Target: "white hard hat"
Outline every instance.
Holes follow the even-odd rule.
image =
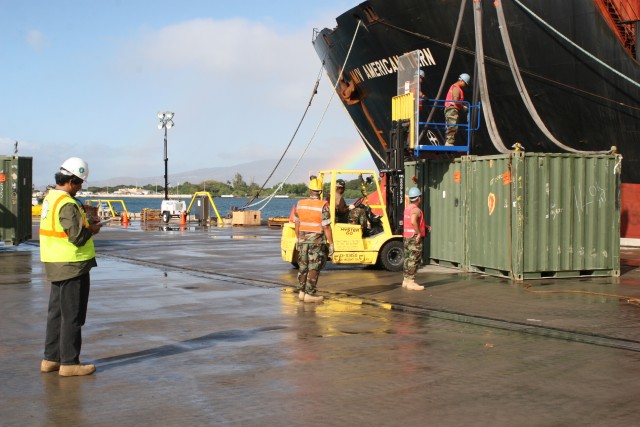
[[[470,85],[471,83],[471,79],[470,75],[466,73],[462,73],[459,77],[459,81],[460,80],[464,81],[466,85]]]
[[[413,200],[416,199],[422,195],[421,191],[416,187],[411,187],[413,188],[410,188],[408,193],[409,199]]]
[[[87,181],[89,173],[89,168],[87,163],[83,160],[77,157],[72,157],[63,162],[60,168],[60,172],[65,175],[73,175],[83,180],[83,181]]]

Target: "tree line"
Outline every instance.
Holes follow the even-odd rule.
[[[174,186],[169,186],[169,194],[192,194],[199,191],[209,192],[212,197],[219,197],[223,195],[232,195],[235,197],[253,197],[260,191],[260,197],[263,198],[269,196],[278,188],[279,184],[260,190],[260,185],[254,182],[247,184],[240,173],[236,173],[233,179],[225,182],[213,180],[206,180],[199,183],[191,183],[187,181]],[[287,195],[291,197],[305,197],[308,193],[308,187],[306,183],[288,184],[286,182],[278,192],[278,195]],[[345,198],[357,198],[361,196],[361,181],[357,179],[349,181],[346,181]],[[120,189],[124,189],[131,188],[130,184],[105,187],[89,186],[86,190],[95,193],[104,193],[108,192],[112,193]],[[153,193],[164,194],[164,185],[160,186],[152,184],[148,184],[137,188]],[[325,194],[329,194],[329,185],[325,184],[324,188]]]

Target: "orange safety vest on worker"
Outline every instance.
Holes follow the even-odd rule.
[[[460,93],[460,97],[458,101],[464,101],[464,93],[462,89],[455,84],[452,84],[446,96],[446,100],[453,100],[453,88],[456,87],[459,89]],[[448,102],[445,102],[445,108],[451,107],[452,106],[458,110],[462,109],[464,104],[463,104],[456,102],[450,101],[452,102],[446,101]]]
[[[40,237],[41,261],[46,262],[78,262],[90,260],[95,257],[95,251],[94,244],[92,239],[88,240],[83,246],[77,247],[69,241],[69,237],[60,223],[59,216],[60,211],[63,206],[70,203],[77,204],[76,200],[71,197],[68,193],[58,190],[50,190],[43,203],[43,209],[40,224]],[[89,228],[89,224],[84,210],[80,208],[84,226]]]
[[[311,199],[303,199],[298,202],[297,207],[297,214],[299,222],[299,231],[308,232],[322,232],[322,210],[328,204],[325,200]]]
[[[420,231],[420,235],[424,237],[426,234],[426,228],[424,220],[424,215],[421,209],[413,204],[408,205],[404,211],[403,226],[403,237],[410,238],[416,235],[419,231],[414,230],[411,218],[414,209],[418,209],[420,213],[419,224]]]

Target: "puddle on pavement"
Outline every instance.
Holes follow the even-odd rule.
[[[397,283],[393,283],[382,285],[369,285],[361,287],[347,289],[346,292],[352,294],[360,295],[369,294],[375,294],[390,291],[398,288],[398,286],[402,284],[399,280]]]
[[[229,236],[211,236],[212,239],[260,239],[264,237],[265,236],[251,235],[231,235]]]
[[[387,335],[396,333],[390,320],[386,313],[376,311],[359,303],[359,300],[344,298],[346,299],[329,298],[318,304],[305,303],[298,300],[298,292],[287,289],[281,291],[281,302],[284,313],[295,314],[297,319],[304,322],[298,326],[298,338],[305,339],[311,337],[323,338],[350,335]]]
[[[158,226],[157,230],[164,231],[194,231],[200,228],[201,227],[192,226],[188,226],[182,225],[184,226]]]

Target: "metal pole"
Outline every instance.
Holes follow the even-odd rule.
[[[169,199],[168,194],[168,163],[167,140],[167,129],[165,125],[164,130],[164,182],[165,180],[164,187],[164,199],[167,200]]]
[[[634,36],[635,44],[635,52],[636,60],[640,61],[640,42],[639,44],[640,36],[640,20],[636,20],[635,23],[635,38]]]

